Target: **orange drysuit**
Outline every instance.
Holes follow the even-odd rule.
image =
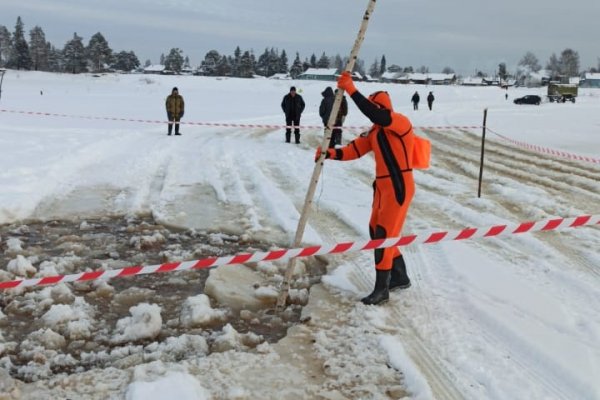
[[[408,118],[399,113],[393,112],[390,98],[387,92],[375,92],[367,99],[356,90],[351,97],[359,108],[374,124],[368,132],[364,133],[344,147],[329,150],[328,158],[345,161],[356,159],[368,153],[373,151],[375,159],[376,178],[373,184],[374,192],[372,211],[369,224],[369,231],[372,239],[377,239],[400,236],[407,213],[415,191],[415,187],[412,170],[413,148],[415,144],[415,137],[411,123]],[[375,249],[375,265],[377,270],[390,270],[393,264],[393,260],[401,254],[397,246],[384,249]]]

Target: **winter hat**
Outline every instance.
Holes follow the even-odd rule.
[[[296,91],[296,87],[294,86],[293,85],[290,89],[290,93],[292,91]]]
[[[173,87],[172,91],[178,91],[178,88],[177,87]]]
[[[370,101],[385,109],[392,111],[392,107],[391,100],[388,93],[384,91],[379,91],[371,94],[368,98]]]

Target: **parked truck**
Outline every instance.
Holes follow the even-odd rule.
[[[563,102],[570,101],[574,103],[576,98],[578,94],[578,85],[574,84],[549,83],[547,95],[550,102]]]

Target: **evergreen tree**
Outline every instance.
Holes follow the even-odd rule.
[[[295,79],[301,74],[304,72],[304,69],[301,61],[300,60],[299,54],[300,53],[296,52],[296,56],[292,65],[289,72],[290,72],[290,76],[294,79]]]
[[[404,70],[402,67],[395,64],[391,64],[387,69],[387,71],[394,73],[403,72]]]
[[[363,60],[358,58],[357,57],[353,71],[354,72],[356,72],[362,75],[362,76],[366,75],[365,64]]]
[[[249,51],[245,51],[240,58],[238,69],[238,73],[240,77],[245,78],[249,78],[253,77],[254,73],[254,65],[253,58]]]
[[[182,69],[184,61],[183,52],[180,48],[172,48],[169,53],[166,57],[164,61],[165,68],[172,71],[176,73],[180,73]]]
[[[64,62],[61,50],[55,48],[51,43],[47,42],[46,45],[48,53],[48,70],[52,72],[59,72],[63,70],[64,66]]]
[[[380,64],[379,76],[383,75],[386,71],[386,67],[387,63],[385,55],[382,55],[381,61]]]
[[[234,52],[234,57],[232,65],[232,75],[237,77],[241,76],[240,69],[242,53],[240,48],[241,47],[237,46]],[[248,56],[249,58],[249,53]]]
[[[232,68],[230,63],[228,57],[224,56],[223,55],[219,61],[218,61],[216,69],[216,75],[219,76],[230,76]]]
[[[530,72],[538,72],[541,68],[541,66],[537,57],[530,51],[528,51],[519,62],[518,65],[521,66],[526,67],[528,68]]]
[[[209,76],[216,76],[216,69],[219,61],[221,57],[218,51],[214,50],[210,50],[205,56],[204,60],[202,61],[201,66],[205,74]]]
[[[64,67],[65,71],[75,74],[80,73],[86,70],[87,66],[85,54],[85,48],[82,41],[82,37],[80,37],[74,32],[73,39],[67,42],[63,50],[62,55],[63,53]]]
[[[100,32],[98,32],[92,36],[90,40],[86,49],[87,56],[91,64],[93,71],[99,71],[103,70],[105,64],[110,64],[112,60],[112,52],[107,41]]]
[[[126,72],[134,70],[140,66],[140,63],[138,58],[133,51],[122,51],[114,55],[114,62],[112,65],[113,68],[120,71],[126,71]]]
[[[4,26],[0,24],[0,67],[4,67],[7,63],[10,57],[12,46],[11,34],[8,29]]]
[[[23,23],[20,16],[19,16],[16,23],[15,30],[13,37],[13,43],[12,50],[8,65],[9,67],[19,69],[31,69],[32,63],[28,45],[26,40],[24,36],[24,30]]]
[[[264,76],[268,76],[269,52],[270,51],[266,48],[264,52],[259,56],[256,64],[256,68],[255,72],[259,75]]]
[[[189,70],[191,69],[190,60],[188,56],[186,56],[184,60],[183,68]]]
[[[317,63],[317,67],[320,68],[329,68],[330,62],[329,58],[326,56],[325,52],[323,52]]]
[[[150,59],[147,59],[144,64],[145,69],[146,68],[152,65],[152,63]]]
[[[164,53],[162,53],[159,60],[159,64],[161,65],[165,65],[165,57]]]
[[[303,61],[303,72],[312,67],[311,66],[309,59],[308,61],[308,59],[305,59],[304,63]]]
[[[33,70],[38,71],[38,70],[45,71],[49,71],[49,62],[48,58],[49,56],[48,52],[49,50],[45,39],[45,35],[41,27],[37,26],[30,31],[30,53],[32,61],[32,66]]]
[[[418,70],[418,72],[424,74],[429,73],[429,68],[425,66],[421,66]]]
[[[282,50],[282,52],[279,59],[279,68],[278,72],[281,73],[287,74],[288,72],[288,59],[285,50]]]
[[[453,74],[456,72],[450,67],[447,66],[443,68],[442,73],[447,74]]]
[[[310,67],[312,68],[316,68],[317,66],[317,62],[316,55],[313,53],[310,58]]]

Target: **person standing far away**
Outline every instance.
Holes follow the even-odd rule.
[[[432,92],[430,91],[428,95],[427,99],[429,110],[432,110],[433,100],[434,102],[435,98]]]
[[[413,104],[413,108],[414,110],[418,110],[418,104],[420,100],[420,97],[417,91],[416,90],[411,99],[411,100]]]
[[[345,96],[344,95],[335,121],[335,127],[332,132],[328,148],[333,148],[337,145],[341,144],[342,131],[341,127],[348,112],[348,104]],[[322,119],[324,125],[326,126],[329,120],[335,98],[334,90],[330,87],[328,87],[321,93],[323,97],[319,109],[319,114]]]
[[[300,130],[299,128],[301,115],[305,107],[303,97],[296,93],[296,89],[293,85],[290,89],[289,93],[284,96],[281,105],[281,107],[285,115],[286,121],[286,142],[290,144],[291,134],[291,127],[294,126],[295,143],[300,144]]]
[[[179,95],[178,88],[174,87],[171,93],[166,100],[166,108],[168,119],[168,135],[170,136],[172,132],[173,125],[175,125],[175,135],[182,135],[179,131],[180,121],[184,114],[184,101],[183,96]]]
[[[325,158],[344,161],[355,160],[373,151],[375,162],[375,176],[372,209],[369,225],[370,239],[381,239],[400,236],[415,190],[412,168],[428,168],[431,147],[428,141],[415,135],[410,120],[402,114],[394,112],[389,94],[383,91],[374,92],[366,99],[355,87],[349,72],[343,72],[336,85],[347,92],[362,113],[372,121],[372,127],[344,147],[326,150]],[[389,290],[407,289],[411,284],[403,257],[398,247],[373,250],[376,274],[375,286],[373,292],[360,300],[367,305],[374,305],[386,302],[389,298]],[[315,162],[320,158],[322,150],[318,147]]]

